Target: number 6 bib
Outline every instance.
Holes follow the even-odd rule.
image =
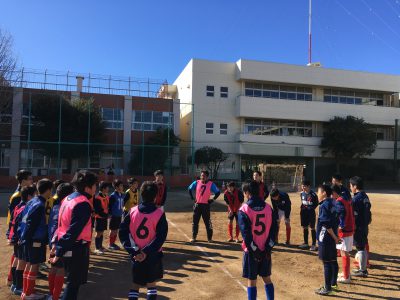
[[[130,232],[136,245],[141,249],[142,249],[152,241],[153,241],[156,235],[156,228],[158,223],[160,219],[163,214],[162,210],[158,208],[151,213],[145,214],[140,212],[137,206],[131,209],[130,214],[130,220],[131,218],[130,227]]]

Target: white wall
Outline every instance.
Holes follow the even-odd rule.
[[[284,156],[296,156],[300,155],[304,157],[322,157],[321,149],[319,147],[322,137],[307,137],[285,136],[270,136],[246,134],[239,134],[238,139],[240,143],[237,148],[238,153],[242,154],[255,155]],[[393,141],[378,141],[376,151],[370,156],[367,158],[378,159],[393,159],[394,143]]]
[[[242,117],[262,118],[283,119],[292,120],[315,121],[325,122],[336,116],[344,117],[351,115],[359,118],[363,118],[366,122],[377,125],[394,125],[394,120],[400,118],[400,108],[392,107],[384,107],[368,105],[358,105],[331,103],[316,101],[302,101],[262,98],[240,96],[236,102],[237,116]]]
[[[240,60],[236,62],[237,66],[237,79],[255,80],[287,83],[334,87],[370,90],[396,92],[400,92],[400,76],[384,74],[363,72],[345,70],[333,69],[321,67],[311,67],[296,65],[246,60]]]

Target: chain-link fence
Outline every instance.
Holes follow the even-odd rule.
[[[100,174],[115,175],[149,176],[157,169],[163,169],[167,175],[175,175],[188,174],[192,167],[189,157],[193,157],[193,143],[190,139],[194,129],[189,122],[183,130],[185,134],[182,139],[180,127],[181,106],[192,107],[185,114],[193,114],[193,106],[157,94],[159,98],[131,96],[128,89],[126,94],[105,94],[90,92],[73,92],[66,90],[61,91],[14,87],[0,87],[0,175],[13,175],[20,168],[32,170],[33,175],[44,176],[70,174],[79,169],[91,169]]]

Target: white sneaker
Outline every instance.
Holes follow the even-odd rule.
[[[104,252],[102,250],[98,249],[97,248],[94,252],[94,254],[99,255],[104,255]]]
[[[340,277],[339,279],[338,277],[338,282],[341,283],[347,284],[351,283],[351,281],[350,277],[348,278]]]

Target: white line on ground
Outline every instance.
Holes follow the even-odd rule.
[[[216,263],[214,258],[210,256],[208,252],[203,248],[197,245],[194,246],[198,249],[206,256],[211,260],[215,262],[215,266],[216,266],[232,279],[234,281],[245,291],[247,291],[247,287],[230,273],[227,269],[221,266],[220,264]],[[167,221],[178,231],[189,241],[191,241],[190,240],[189,236],[185,233],[174,223],[170,220]]]

